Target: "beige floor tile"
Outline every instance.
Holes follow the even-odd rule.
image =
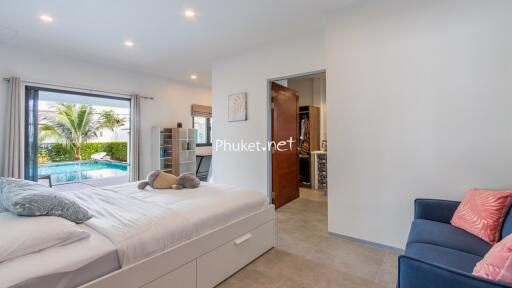
[[[301,198],[313,201],[323,202],[327,202],[326,192],[324,191],[316,190],[308,188],[301,187],[299,191],[300,191],[300,196]]]
[[[302,197],[278,209],[276,213],[276,247],[260,257],[218,286],[222,288],[240,287],[245,288],[286,288],[290,287],[299,288],[313,287],[324,288],[332,287],[353,288],[390,288],[395,287],[397,275],[397,260],[398,254],[393,253],[344,239],[337,238],[327,233],[327,203],[319,198],[311,199],[320,195],[314,193],[319,191],[305,191],[301,189],[301,196],[306,195],[307,199]]]

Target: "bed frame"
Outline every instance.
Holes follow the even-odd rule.
[[[274,246],[274,226],[275,212],[274,205],[270,206],[264,210],[253,214],[201,236],[188,241],[135,264],[123,268],[82,286],[82,288],[110,288],[115,287],[132,288],[210,288],[220,283]]]

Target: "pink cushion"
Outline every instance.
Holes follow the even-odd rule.
[[[492,247],[482,260],[477,263],[473,271],[473,275],[475,275],[492,280],[505,282],[512,283],[512,234],[502,240]]]
[[[505,216],[512,202],[512,191],[497,191],[483,190],[474,188],[468,191],[462,202],[457,209],[451,221],[452,225],[460,228],[482,239],[491,244],[496,244],[499,240],[501,227]]]

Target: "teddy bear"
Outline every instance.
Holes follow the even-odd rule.
[[[200,181],[197,177],[187,174],[177,177],[174,175],[157,170],[152,172],[147,176],[147,180],[139,183],[138,185],[138,189],[142,190],[149,186],[154,189],[175,189],[177,190],[185,188],[189,188],[191,189],[196,188],[200,185]]]

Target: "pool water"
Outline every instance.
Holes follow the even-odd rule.
[[[38,166],[38,176],[47,175],[51,175],[53,185],[54,184],[60,184],[74,182],[79,182],[84,180],[105,178],[123,176],[128,176],[128,164],[126,163],[105,161],[76,161],[72,162],[68,162],[47,164],[42,164]]]

